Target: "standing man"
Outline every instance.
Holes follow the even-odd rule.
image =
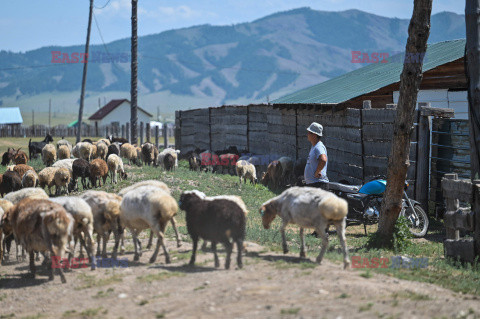
[[[304,174],[306,186],[312,187],[316,187],[328,190],[327,163],[328,165],[327,151],[325,146],[320,139],[323,135],[323,128],[321,124],[314,122],[307,128],[307,137],[312,146],[310,150],[305,169]]]

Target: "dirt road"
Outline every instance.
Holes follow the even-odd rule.
[[[293,255],[285,256],[270,252],[255,244],[247,243],[248,254],[244,258],[245,267],[239,271],[233,258],[231,270],[223,270],[224,252],[220,251],[222,268],[213,268],[213,255],[209,252],[199,254],[195,269],[185,266],[190,257],[190,244],[186,243],[180,248],[176,248],[173,241],[168,241],[173,264],[165,265],[163,255],[159,255],[156,264],[147,264],[153,250],[145,251],[139,262],[133,262],[133,255],[129,253],[119,257],[128,259],[128,268],[75,269],[66,273],[67,283],[61,284],[58,275],[53,282],[47,281],[47,269],[41,269],[36,280],[26,278],[29,263],[12,261],[0,267],[0,318],[21,317],[38,318],[143,318],[345,318],[471,318],[480,317],[480,303],[476,296],[458,294],[434,285],[401,280],[375,273],[370,278],[361,276],[362,272],[351,269],[344,271],[342,265],[325,261],[318,267],[309,260],[301,261]]]

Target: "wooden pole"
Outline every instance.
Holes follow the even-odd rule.
[[[81,90],[80,104],[78,117],[78,121],[77,123],[79,128],[77,132],[76,140],[77,144],[81,139],[81,131],[83,114],[86,83],[87,74],[88,60],[89,46],[91,26],[93,10],[93,0],[90,0],[89,16],[87,32],[87,36],[85,48],[85,61],[83,67],[82,85]]]
[[[140,122],[140,144],[143,145],[144,143],[144,122]]]
[[[168,148],[168,133],[167,124],[168,123],[164,122],[163,127],[164,146],[165,149]]]
[[[159,127],[157,124],[155,127],[155,145],[158,150],[159,148]]]
[[[130,123],[127,122],[126,125],[126,135],[127,141],[128,139],[130,143],[133,144],[135,143],[132,143],[130,132]]]
[[[138,70],[137,59],[137,41],[138,43],[137,34],[137,8],[138,0],[132,0],[132,7],[131,26],[132,30],[131,43],[131,120],[130,118],[131,126],[131,136],[132,144],[136,144],[138,140],[137,121],[138,123],[137,106],[137,74]],[[141,144],[143,144],[143,135],[141,138]]]
[[[150,123],[146,123],[146,142],[149,143],[150,143],[151,139],[151,130]]]
[[[465,14],[466,28],[466,48],[465,71],[467,79],[469,108],[470,146],[471,180],[480,179],[480,92],[479,88],[480,84],[480,32],[479,28],[480,20],[480,4],[478,0],[466,0]]]
[[[417,149],[416,177],[415,186],[415,199],[420,202],[422,206],[428,214],[428,199],[430,167],[430,143],[431,121],[429,116],[425,114],[422,115],[422,110],[430,107],[430,103],[419,103],[419,114],[418,126]]]

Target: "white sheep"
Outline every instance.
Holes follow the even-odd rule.
[[[236,171],[241,183],[243,177],[244,183],[246,183],[247,178],[253,184],[257,184],[256,170],[255,166],[252,164],[244,160],[241,160],[236,162]]]
[[[23,175],[22,180],[22,187],[25,188],[35,187],[38,186],[39,181],[38,176],[36,172],[32,170],[29,170]]]
[[[175,168],[179,167],[178,166],[178,154],[180,154],[180,150],[176,150],[172,148],[167,148],[160,152],[157,158],[157,165],[164,169],[165,169],[164,164],[164,158],[167,154],[171,154],[175,160]]]
[[[121,158],[117,155],[115,154],[111,154],[108,156],[107,163],[108,169],[110,173],[112,184],[114,184],[118,183],[117,174],[120,174],[120,178],[122,179],[126,179],[127,175],[124,170],[123,162]]]
[[[106,156],[108,152],[108,146],[104,141],[100,141],[96,144],[97,150],[97,156],[102,159],[105,160],[106,160]]]
[[[291,187],[279,195],[267,201],[261,206],[260,211],[264,228],[268,229],[271,223],[277,215],[282,219],[281,233],[282,237],[283,252],[287,254],[288,250],[285,234],[285,229],[288,224],[296,224],[300,226],[300,242],[301,248],[300,257],[305,257],[304,236],[304,228],[314,228],[317,233],[322,239],[321,251],[316,260],[320,265],[328,245],[328,238],[326,231],[329,225],[334,224],[342,247],[344,259],[344,268],[347,268],[349,264],[345,233],[346,222],[345,218],[348,211],[348,205],[346,201],[332,193],[318,188],[306,187]]]
[[[67,146],[67,147],[71,154],[72,152],[72,145],[69,141],[65,139],[62,139],[57,142],[57,149],[59,149],[61,145],[62,146]]]
[[[50,198],[50,200],[59,204],[64,207],[67,212],[71,214],[75,221],[73,232],[75,240],[75,246],[78,239],[80,239],[81,246],[80,247],[80,257],[82,257],[82,247],[85,247],[88,257],[91,261],[91,269],[95,270],[96,262],[94,250],[93,229],[93,216],[91,207],[86,201],[79,197],[71,197],[64,197]],[[87,239],[85,244],[84,237]]]
[[[101,240],[103,240],[102,257],[107,257],[106,250],[106,246],[111,232],[113,231],[115,238],[115,245],[114,252],[111,257],[116,260],[116,254],[119,242],[119,231],[120,223],[119,225],[120,206],[122,199],[120,196],[102,191],[97,191],[89,190],[79,196],[88,203],[92,210],[94,224],[93,222],[94,229],[97,234],[97,255],[100,255],[100,248]]]
[[[65,145],[61,145],[58,149],[57,155],[58,153],[58,159],[62,160],[63,159],[67,159],[71,158],[71,152],[67,146]]]
[[[50,144],[46,144],[42,149],[42,160],[43,162],[46,166],[50,166],[55,162],[57,157],[57,153],[54,145]]]
[[[55,182],[54,178],[56,171],[60,168],[56,167],[46,167],[38,173],[39,181],[39,185],[41,189],[44,189],[46,185],[47,186],[49,190],[49,194],[51,195],[52,194],[51,189],[51,187],[55,186]]]
[[[16,204],[25,198],[40,199],[48,199],[49,197],[43,189],[39,188],[36,188],[30,187],[28,188],[24,188],[20,190],[13,192],[11,192],[5,195],[4,199],[9,201],[14,204]]]
[[[89,161],[94,158],[94,150],[95,152],[93,145],[87,142],[79,142],[81,143],[77,143],[79,155],[79,157]]]
[[[73,161],[74,163],[75,159],[64,159],[56,162],[52,165],[52,167],[56,167],[61,168],[59,167],[67,168],[73,177]]]
[[[148,180],[146,181],[138,182],[123,189],[117,194],[122,197],[130,191],[142,186],[151,186],[159,188],[163,190],[169,194],[171,194],[171,192],[167,185],[163,182],[155,180]],[[177,243],[177,247],[181,247],[181,243],[178,232],[175,218],[172,217],[171,222],[174,230]],[[149,241],[146,248],[150,248],[152,246],[153,236],[153,232],[151,232],[150,235]]]
[[[138,238],[138,233],[143,230],[149,228],[156,234],[158,238],[156,247],[154,252],[150,259],[150,263],[154,263],[158,254],[160,245],[162,246],[165,256],[166,264],[170,263],[170,257],[164,241],[165,237],[165,229],[169,221],[177,214],[178,208],[176,200],[164,191],[156,187],[148,186],[142,186],[125,194],[122,200],[120,217],[123,224],[131,231],[135,249],[134,261],[138,261],[141,254],[141,247]]]
[[[71,155],[72,154],[74,158],[80,158],[79,144],[81,143],[77,143],[72,149]]]

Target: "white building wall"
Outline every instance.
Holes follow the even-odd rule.
[[[430,102],[432,107],[445,108],[450,108],[454,109],[455,113],[455,119],[468,119],[468,108],[467,91],[449,91],[445,89],[441,90],[420,90],[417,97],[417,103],[422,102]],[[394,91],[393,94],[394,103],[398,104],[399,95],[399,91]]]
[[[98,124],[100,126],[109,125],[113,122],[119,122],[120,126],[124,125],[128,122],[130,122],[130,103],[124,102],[104,117]],[[140,125],[140,122],[144,122],[145,124],[150,122],[150,117],[139,109],[137,113],[138,115],[138,125]]]

